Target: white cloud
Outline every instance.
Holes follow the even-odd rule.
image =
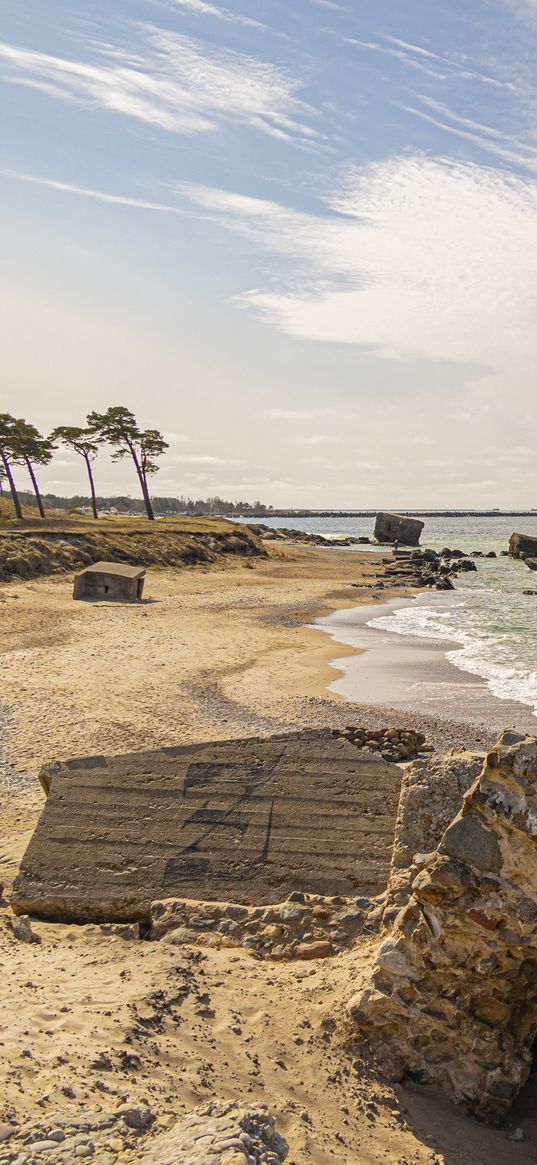
[[[241,464],[239,460],[224,458],[218,456],[208,455],[178,455],[169,456],[167,459],[176,463],[198,465],[236,466]]]
[[[317,134],[301,120],[309,112],[297,96],[299,81],[283,69],[245,54],[202,44],[192,38],[146,24],[141,31],[144,39],[139,57],[130,50],[103,46],[93,48],[93,61],[72,60],[0,42],[0,71],[5,79],[32,87],[61,99],[80,102],[121,114],[175,133],[190,134],[213,131],[227,123],[242,123],[279,139],[310,142]]]
[[[297,445],[304,445],[314,447],[326,445],[340,444],[343,438],[325,434],[315,434],[307,436],[305,435],[289,438],[289,443]]]
[[[121,205],[145,210],[164,211],[170,213],[184,215],[184,209],[170,204],[104,192],[95,189],[82,187],[73,184],[38,176],[8,170],[3,172],[15,179],[61,192],[75,194],[90,198],[100,202]]]
[[[414,155],[394,158],[350,173],[330,201],[328,214],[318,216],[286,209],[280,205],[192,187],[190,198],[224,225],[253,239],[259,246],[293,257],[297,262],[298,276],[290,289],[249,291],[242,300],[279,329],[297,337],[366,346],[390,359],[424,358],[477,364],[510,372],[533,365],[537,356],[535,330],[537,302],[537,182],[495,169]]]
[[[444,81],[454,76],[464,80],[471,80],[500,89],[514,90],[515,86],[510,82],[502,80],[478,69],[464,59],[437,53],[392,36],[387,35],[376,41],[367,41],[353,37],[344,37],[345,43],[394,58],[410,68],[421,72],[437,80]]]
[[[209,16],[226,22],[237,23],[262,30],[266,30],[267,26],[261,22],[253,19],[249,17],[234,13],[225,8],[219,7],[204,0],[170,0],[175,6],[186,11],[194,12],[196,14]]]

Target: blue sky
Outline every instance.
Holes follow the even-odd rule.
[[[45,430],[59,423],[80,423],[89,409],[126,402],[144,423],[169,433],[170,450],[154,483],[155,492],[259,498],[274,504],[331,506],[532,505],[536,495],[534,396],[537,349],[537,134],[534,65],[537,42],[537,2],[500,0],[432,5],[424,2],[305,0],[214,3],[210,0],[4,1],[0,30],[2,263],[0,273],[4,363],[0,408],[25,415]],[[82,489],[80,467],[62,452],[42,476],[45,487],[65,495]],[[128,465],[101,460],[97,470],[100,492],[136,492]]]

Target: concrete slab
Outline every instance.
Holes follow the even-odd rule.
[[[386,888],[400,788],[400,769],[378,757],[362,752],[329,730],[307,731],[298,734],[170,748],[111,757],[88,757],[55,764],[41,775],[50,795],[21,864],[12,899],[15,911],[58,920],[146,920],[152,901],[173,896],[263,904],[282,900],[292,889],[330,895],[375,894]]]

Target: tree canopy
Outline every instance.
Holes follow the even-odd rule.
[[[99,443],[106,443],[113,447],[112,460],[120,460],[128,456],[132,458],[140,484],[148,517],[153,520],[154,516],[147,479],[159,470],[157,459],[169,446],[160,432],[155,429],[141,430],[133,413],[124,406],[113,406],[103,413],[92,411],[87,418],[88,431]]]

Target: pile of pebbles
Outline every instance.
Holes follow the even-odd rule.
[[[145,1138],[156,1117],[150,1105],[126,1102],[111,1112],[104,1112],[99,1104],[92,1109],[80,1109],[68,1112],[60,1111],[20,1125],[0,1123],[0,1165],[61,1165],[72,1165],[83,1160],[93,1160],[100,1165],[114,1165],[121,1160],[132,1159],[143,1149]]]
[[[242,1104],[236,1101],[226,1102],[211,1101],[181,1119],[171,1131],[156,1138],[149,1151],[142,1159],[141,1165],[209,1165],[258,1165],[282,1165],[288,1153],[288,1143],[276,1132],[274,1119],[270,1114],[266,1105]]]
[[[377,729],[367,729],[353,726],[349,726],[341,730],[333,730],[335,735],[343,737],[362,750],[379,753],[386,761],[399,762],[413,760],[421,753],[429,753],[434,751],[434,747],[427,743],[425,735],[410,728],[404,728],[400,729],[389,727]]]
[[[227,902],[203,902],[187,899],[169,899],[153,902],[151,906],[151,939],[160,939],[174,945],[193,945],[217,947],[240,947],[258,957],[277,960],[309,960],[329,957],[347,951],[367,924],[367,915],[377,901],[366,897],[348,898],[341,896],[330,897],[293,891],[285,902],[263,907],[256,907]]]

